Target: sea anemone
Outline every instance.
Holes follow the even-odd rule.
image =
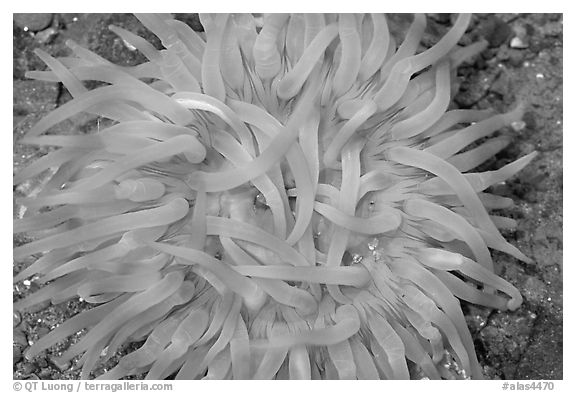
[[[531,162],[535,152],[494,171],[472,172],[508,145],[511,138],[492,134],[523,116],[522,104],[504,115],[487,111],[450,109],[455,68],[485,48],[484,41],[463,47],[457,45],[469,23],[471,15],[460,15],[446,35],[430,48],[420,48],[427,18],[416,14],[402,40],[390,32],[387,16],[379,14],[268,14],[260,25],[254,15],[209,14],[200,17],[206,33],[199,33],[169,15],[140,14],[137,18],[162,41],[161,51],[141,37],[119,27],[109,28],[149,60],[137,66],[118,66],[70,41],[73,56],[57,59],[40,50],[36,52],[50,70],[28,72],[30,78],[64,84],[74,98],[44,117],[18,142],[54,148],[15,175],[15,185],[40,177],[43,185],[33,194],[16,200],[26,211],[14,224],[14,233],[28,233],[35,239],[14,249],[14,258],[39,257],[15,276],[15,282],[33,276],[45,286],[14,304],[19,311],[50,299],[54,304],[77,297],[94,306],[66,321],[33,344],[24,355],[29,359],[78,331],[86,333],[60,357],[63,362],[81,355],[82,378],[88,378],[97,363],[105,361],[125,343],[142,344],[97,378],[108,379],[144,374],[148,380],[174,376],[178,379],[407,379],[412,378],[448,379],[483,378],[459,301],[503,310],[515,310],[523,302],[519,290],[494,273],[490,248],[531,262],[498,231],[515,227],[515,220],[496,214],[514,201],[490,192],[490,186],[507,180]],[[111,120],[110,125],[85,135],[50,135],[50,128],[82,111]],[[84,83],[102,82],[90,91]]]

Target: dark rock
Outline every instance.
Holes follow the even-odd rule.
[[[15,24],[23,29],[27,29],[34,32],[40,31],[48,27],[51,23],[53,18],[53,14],[47,13],[20,13],[13,16]]]
[[[488,41],[490,47],[497,47],[501,45],[507,41],[512,33],[510,26],[499,18],[495,16],[489,16],[488,18],[480,22],[479,31],[479,35]]]
[[[45,358],[41,358],[36,361],[36,362],[39,368],[44,369],[47,367],[48,367],[48,363]]]
[[[510,65],[514,67],[521,67],[525,61],[525,57],[524,52],[520,50],[510,49],[509,54],[510,54],[508,60]]]
[[[478,103],[481,99],[485,97],[494,77],[493,75],[488,75],[481,79],[478,75],[470,75],[472,76],[463,78],[459,93],[455,96],[454,101],[462,108],[469,108]]]
[[[29,375],[37,372],[38,370],[38,368],[36,364],[35,363],[25,362],[22,367],[22,371],[24,375],[29,376]]]
[[[442,24],[449,25],[451,21],[451,14],[449,13],[437,13],[433,14],[428,14],[429,17],[436,22],[440,24]]]
[[[499,75],[491,85],[490,87],[490,91],[499,94],[504,98],[510,91],[510,82],[511,84],[510,78],[507,72],[501,72]]]
[[[28,340],[25,333],[22,330],[18,329],[14,329],[13,332],[13,344],[22,346],[23,347],[27,347],[28,345]]]
[[[13,347],[13,365],[17,364],[22,358],[22,351],[20,347],[15,345]]]
[[[466,321],[472,335],[474,335],[481,331],[486,325],[492,310],[487,308],[476,306],[472,304],[467,304],[467,311],[465,314]]]
[[[50,333],[50,329],[42,326],[43,327],[39,327],[36,331],[36,335],[37,333],[38,338],[41,338],[49,333]]]
[[[523,116],[523,120],[526,124],[526,128],[533,130],[537,127],[537,121],[536,114],[532,111],[526,111]]]

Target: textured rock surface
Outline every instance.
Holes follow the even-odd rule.
[[[522,100],[528,107],[523,123],[514,125],[515,142],[486,165],[487,170],[508,163],[516,157],[536,150],[541,153],[520,175],[498,188],[497,192],[516,200],[516,207],[507,213],[519,221],[518,231],[506,234],[509,240],[535,261],[534,265],[526,265],[503,254],[495,254],[495,261],[500,274],[519,288],[526,301],[517,312],[496,312],[464,304],[469,324],[486,377],[492,379],[562,379],[562,293],[563,218],[562,203],[563,142],[562,133],[562,61],[563,39],[562,14],[481,14],[475,16],[468,33],[461,41],[468,43],[484,37],[489,43],[489,48],[474,63],[461,67],[458,74],[460,89],[455,98],[457,105],[464,108],[493,108],[497,111],[505,111]],[[25,30],[31,22],[15,16],[13,27],[14,103],[14,141],[47,112],[71,98],[61,86],[24,79],[25,71],[44,69],[44,65],[33,53],[34,48],[41,48],[54,56],[62,56],[70,53],[64,42],[70,38],[117,64],[135,64],[143,60],[138,53],[127,48],[124,43],[107,29],[108,24],[115,24],[142,35],[154,42],[159,42],[143,28],[134,17],[129,15],[43,14],[29,19],[39,23]],[[72,337],[31,362],[25,360],[21,355],[29,344],[48,332],[55,325],[86,308],[87,304],[74,301],[47,307],[38,307],[32,312],[14,316],[14,379],[70,379],[79,378],[79,371],[67,364],[58,364],[54,358],[71,343],[78,340],[80,336]],[[442,14],[431,15],[425,42],[431,42],[450,27],[452,17]],[[14,171],[46,151],[14,144]],[[85,131],[98,126],[97,120],[86,117],[76,117],[60,125],[61,130]],[[34,289],[34,283],[25,282],[14,285],[14,300]],[[197,17],[178,14],[178,18],[199,27]],[[25,237],[18,237],[14,241],[19,244]],[[14,266],[15,275],[23,267]],[[113,364],[117,358],[113,356],[108,365]],[[14,195],[27,191],[19,188]]]

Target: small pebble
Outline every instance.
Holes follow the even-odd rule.
[[[53,28],[48,28],[36,34],[35,38],[38,43],[42,44],[46,44],[50,43],[52,39],[56,36],[57,32],[57,30]]]
[[[510,47],[512,48],[519,49],[525,49],[529,47],[528,43],[519,37],[515,36],[517,37],[513,37],[510,43]]]
[[[543,60],[545,61],[549,61],[551,57],[549,52],[545,51],[541,51],[538,55],[538,58]]]
[[[526,123],[523,121],[515,121],[511,123],[511,127],[516,131],[521,131],[526,128]]]
[[[14,14],[13,17],[14,21],[17,26],[22,28],[27,31],[37,32],[42,30],[48,27],[52,22],[53,14],[49,13],[21,13],[19,14]]]
[[[52,370],[48,368],[44,368],[46,369],[42,369],[39,374],[40,379],[46,380],[47,379],[53,379],[49,377],[53,376],[52,375]]]
[[[60,371],[64,371],[70,368],[71,364],[69,361],[63,361],[60,357],[56,356],[54,356],[50,358],[51,363],[57,367]]]
[[[17,311],[13,311],[13,328],[17,327],[21,322],[22,321],[21,316],[21,314]]]
[[[377,238],[373,238],[367,245],[369,250],[372,251],[374,251],[378,246],[379,242]]]
[[[265,196],[261,193],[258,193],[255,199],[255,207],[260,208],[265,208],[269,207],[267,205]]]
[[[520,67],[524,66],[524,61],[525,53],[520,50],[515,50],[510,52],[509,60],[510,64],[514,67]]]

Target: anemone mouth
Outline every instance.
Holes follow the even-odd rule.
[[[78,297],[96,306],[70,319],[36,342],[25,354],[28,359],[84,328],[88,333],[60,357],[65,361],[81,356],[82,378],[89,378],[93,368],[126,342],[143,342],[139,349],[121,358],[116,367],[97,377],[107,379],[146,374],[146,378],[213,379],[407,379],[418,376],[434,379],[483,378],[458,300],[501,309],[516,309],[523,302],[517,289],[494,273],[489,249],[500,250],[526,262],[531,261],[503,238],[498,229],[514,227],[515,221],[493,214],[513,202],[487,191],[491,185],[510,178],[531,162],[534,152],[496,171],[476,173],[472,171],[507,145],[508,137],[489,138],[496,130],[522,118],[522,106],[497,116],[483,111],[449,110],[451,87],[450,74],[462,61],[484,49],[482,43],[458,47],[471,15],[460,15],[448,33],[428,50],[418,48],[427,22],[423,15],[415,15],[402,43],[397,44],[384,15],[269,14],[258,29],[252,15],[201,15],[205,35],[165,15],[138,14],[141,23],[159,37],[165,49],[158,50],[142,38],[115,26],[110,29],[149,59],[136,67],[119,67],[71,42],[72,57],[57,59],[36,51],[51,70],[29,72],[30,78],[63,83],[75,98],[38,122],[20,142],[57,148],[16,174],[14,184],[21,184],[51,170],[39,193],[18,200],[27,212],[14,223],[14,232],[33,232],[35,240],[14,249],[14,258],[39,257],[16,276],[15,282],[36,275],[47,285],[14,305],[23,310],[49,299],[55,303]],[[112,126],[87,135],[46,135],[54,125],[82,111],[112,119]],[[100,80],[107,85],[88,91],[84,81]]]

